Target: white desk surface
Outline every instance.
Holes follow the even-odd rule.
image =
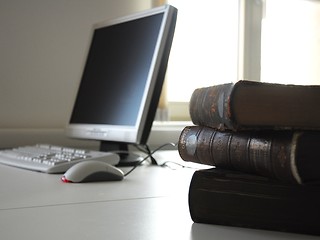
[[[194,170],[183,168],[173,169],[146,165],[139,167],[121,182],[108,182],[77,184],[70,184],[60,181],[61,175],[53,175],[34,172],[0,165],[0,239],[6,240],[23,239],[29,240],[48,239],[84,239],[88,240],[103,239],[122,240],[129,239],[148,240],[161,239],[190,239],[194,240],[217,239],[320,239],[320,237],[287,233],[232,227],[201,224],[193,223],[189,215],[188,204],[188,188]],[[168,160],[179,160],[177,151],[167,151],[159,153],[158,157]],[[129,168],[124,168],[125,172]]]

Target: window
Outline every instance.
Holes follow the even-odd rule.
[[[162,96],[160,100],[157,116],[157,120],[177,120],[181,121],[190,120],[188,108],[188,103],[194,88],[208,86],[225,82],[236,81],[238,72],[238,19],[239,5],[238,1],[232,0],[221,1],[203,0],[191,1],[193,0],[167,0],[168,3],[178,8],[178,17],[174,40],[172,46],[167,72],[167,78]],[[153,5],[163,4],[163,0],[155,0]]]
[[[222,1],[202,0],[168,0],[167,2],[178,8],[178,18],[174,41],[172,47],[167,73],[167,98],[170,120],[188,120],[188,102],[194,89],[198,87],[202,87],[244,79],[269,82],[300,84],[320,84],[320,0],[314,0],[226,0]]]
[[[320,84],[320,1],[316,0],[266,0],[264,7],[265,15],[262,22],[261,63],[261,81],[284,83],[301,84]]]
[[[219,1],[205,0],[169,0],[168,2],[179,9],[174,41],[172,47],[167,75],[168,79],[168,89],[167,96],[169,102],[185,102],[189,100],[194,88],[238,80],[237,79],[238,45],[238,1],[232,0]]]

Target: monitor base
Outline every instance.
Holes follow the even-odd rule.
[[[143,160],[143,157],[130,151],[129,152],[128,143],[117,142],[105,141],[101,141],[100,147],[100,151],[109,152],[113,152],[117,153],[120,157],[120,161],[117,166],[134,166],[138,164],[139,164],[139,162]]]

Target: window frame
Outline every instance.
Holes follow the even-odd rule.
[[[261,48],[261,26],[263,15],[265,0],[254,0],[256,1],[239,0],[239,10],[238,15],[239,19],[238,34],[239,39],[238,44],[238,79],[248,79],[258,81],[260,81]],[[167,109],[169,121],[190,121],[190,119],[188,107],[189,103],[188,101],[174,102],[169,100],[168,101],[166,97],[162,97],[168,102],[165,105]],[[163,93],[166,94],[166,90],[163,90]],[[167,84],[163,87],[166,88]]]

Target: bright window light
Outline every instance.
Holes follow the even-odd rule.
[[[167,96],[169,102],[188,102],[192,93],[195,88],[213,85],[237,80],[238,64],[238,27],[239,1],[231,0],[218,1],[208,0],[169,0],[168,3],[178,8],[178,17],[174,40],[171,51],[167,74],[168,83]]]
[[[266,0],[265,5],[265,16],[262,23],[261,74],[261,80],[268,82],[288,83],[295,84],[320,84],[320,1],[300,0]]]

